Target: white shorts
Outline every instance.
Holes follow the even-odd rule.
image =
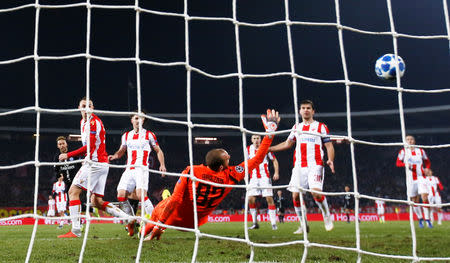
[[[413,181],[414,180],[410,179],[407,181],[407,190],[408,196],[412,197],[417,196],[423,194],[429,194],[429,188],[428,184],[426,180],[419,176],[418,176],[417,180]]]
[[[435,195],[437,196],[429,196],[429,203],[432,204],[440,205],[442,204],[442,200],[440,195]],[[438,206],[437,208],[442,208],[442,206]]]
[[[109,168],[108,166],[101,166],[94,163],[91,168],[90,188],[91,192],[98,196],[103,197],[104,195],[104,191]],[[76,185],[84,190],[87,190],[88,186],[89,165],[84,163],[77,173],[74,179],[72,184]]]
[[[47,212],[47,216],[55,216],[55,211],[53,208],[52,210],[48,210]]]
[[[65,212],[67,209],[67,202],[56,202],[56,205],[58,213],[61,212]]]
[[[385,213],[385,209],[383,208],[379,209],[377,209],[377,214],[379,215],[383,215]]]
[[[301,187],[307,189],[314,189],[312,188],[318,189],[322,191],[323,187],[324,175],[324,167],[319,165],[312,165],[308,167],[299,167],[295,166],[292,170],[291,180],[287,189],[289,191],[298,193],[300,191],[298,187]]]
[[[251,178],[249,184],[250,187],[272,187],[272,184],[270,178],[266,177],[263,177],[259,178]],[[250,196],[261,196],[265,197],[269,196],[273,196],[273,190],[270,188],[253,188],[249,189],[248,194]]]
[[[131,169],[126,169],[124,173],[122,175],[119,183],[117,187],[117,191],[121,190],[125,190],[129,193],[131,193],[136,189],[143,189],[146,191],[148,190],[149,178],[149,172],[144,170],[140,168],[135,168],[137,169],[129,170]]]

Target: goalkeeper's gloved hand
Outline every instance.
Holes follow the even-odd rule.
[[[274,132],[278,128],[278,124],[280,120],[279,113],[273,109],[272,110],[268,109],[267,111],[267,115],[261,115],[261,118],[266,132]]]

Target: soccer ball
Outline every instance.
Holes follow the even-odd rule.
[[[375,71],[378,77],[386,80],[395,79],[396,77],[395,55],[393,54],[386,54],[377,59],[375,66]],[[404,74],[405,70],[405,64],[403,60],[399,55],[398,57],[398,66],[400,71],[399,74],[401,78]]]

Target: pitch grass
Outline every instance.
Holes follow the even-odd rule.
[[[139,239],[127,237],[123,225],[108,224],[92,224],[90,230],[87,245],[84,256],[84,262],[135,262]],[[361,248],[372,252],[401,255],[411,255],[412,248],[409,222],[389,222],[382,224],[375,222],[361,222]],[[54,226],[38,226],[36,237],[30,262],[77,262],[82,244],[82,238],[74,239],[59,239],[55,237],[68,231],[69,226],[65,226],[61,231]],[[196,237],[191,233],[172,230],[166,230],[160,241],[144,242],[141,258],[141,262],[190,262]],[[227,241],[203,237],[200,239],[197,262],[243,262],[248,261],[250,254],[250,247],[244,243]],[[32,231],[32,226],[0,226],[0,248],[1,262],[24,262]],[[417,229],[417,251],[419,256],[444,257],[450,257],[450,221],[431,229]],[[311,242],[350,247],[356,247],[354,223],[336,222],[334,230],[330,232],[325,231],[322,222],[310,222],[311,230],[308,236]],[[249,230],[251,241],[267,244],[297,240],[303,238],[303,235],[295,235],[291,233],[296,230],[298,223],[289,223],[279,224],[278,231],[273,231],[268,223],[261,223],[258,230]],[[280,247],[266,248],[256,247],[254,260],[268,262],[300,262],[304,249],[303,244]],[[307,262],[356,262],[357,256],[356,252],[325,248],[309,247],[307,257]],[[209,223],[201,227],[201,231],[205,233],[237,238],[244,238],[244,223]],[[362,262],[410,262],[410,261],[362,255]]]

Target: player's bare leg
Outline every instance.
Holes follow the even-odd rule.
[[[419,227],[422,228],[424,227],[424,221],[423,219],[422,210],[420,206],[413,206],[413,210],[415,213],[419,221]],[[420,196],[416,195],[418,196],[413,196],[409,199],[412,201],[416,203],[419,203],[420,201]]]
[[[424,206],[423,208],[423,212],[425,220],[429,228],[432,228],[433,226],[430,220],[430,208],[428,206]],[[428,195],[428,194],[424,193],[426,194],[421,194],[423,204],[429,204]]]
[[[253,223],[251,227],[248,228],[250,229],[259,229],[259,225],[257,221],[257,217],[256,202],[256,197],[254,196],[249,196],[249,205],[250,215],[251,213]]]
[[[132,208],[128,200],[129,193],[125,190],[124,189],[120,189],[119,191],[118,189],[117,201],[118,199],[120,209],[130,216],[134,216],[134,213]],[[135,220],[132,220],[125,228],[128,233],[129,237],[134,235],[135,225]]]
[[[305,216],[306,226],[303,226],[302,211],[300,199],[300,193],[298,192],[292,192],[293,202],[295,211],[300,223],[299,228],[295,231],[292,233],[297,234],[302,234],[304,229],[306,228],[306,231],[309,232],[309,228],[308,224],[306,220],[306,214]]]
[[[273,197],[271,196],[267,196],[266,198],[268,205],[268,211],[271,224],[272,228],[272,230],[277,230],[276,219],[276,209]]]
[[[61,229],[63,227],[64,223],[65,220],[63,219],[61,219],[59,223],[59,224],[58,228]],[[63,217],[64,216],[64,212],[59,212],[58,215],[59,217]]]
[[[73,238],[80,237],[81,235],[81,225],[80,221],[81,221],[79,217],[81,213],[81,202],[79,197],[82,192],[81,188],[77,186],[72,184],[69,190],[69,209],[72,225],[71,231],[63,235],[58,236],[58,238]]]
[[[320,209],[322,213],[324,221],[325,228],[327,231],[331,231],[334,227],[333,221],[332,220],[327,202],[327,200],[325,196],[320,194],[314,193],[312,193],[312,195],[316,203]],[[321,191],[321,189],[316,188],[312,188],[312,190],[319,191]]]

